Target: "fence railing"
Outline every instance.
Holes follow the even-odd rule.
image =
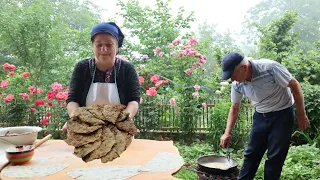
[[[176,114],[175,110],[172,106],[167,103],[160,103],[156,105],[152,104],[147,104],[143,103],[145,104],[141,104],[138,112],[134,119],[135,124],[140,131],[164,131],[177,132],[181,131],[180,127],[181,117],[177,114]],[[194,116],[192,121],[197,132],[206,132],[210,127],[211,123],[214,118],[213,113],[216,104],[221,102],[213,101],[207,101],[207,107],[204,108],[199,105],[199,109],[201,109],[201,113],[196,117]],[[242,105],[242,109],[241,114],[242,112],[241,120],[245,121],[251,125],[253,111],[254,111],[253,107],[249,105]],[[13,126],[12,122],[8,122],[1,118],[0,119],[0,127]],[[53,117],[47,117],[43,114],[38,116],[37,119],[46,118],[50,119]],[[59,128],[57,129],[61,128],[64,123],[60,123],[59,123]],[[50,124],[58,123],[54,121],[50,121]]]
[[[176,114],[175,109],[171,105],[162,103],[157,105],[141,105],[137,114],[134,119],[135,123],[139,130],[152,131],[164,131],[179,132],[180,130],[179,124],[180,116]],[[199,117],[193,117],[193,122],[195,125],[195,130],[198,132],[206,132],[210,127],[211,122],[215,117],[212,115],[217,102],[213,101],[207,101],[207,108],[198,107],[202,109]],[[252,117],[254,110],[253,106],[248,105],[244,105],[246,106],[242,106],[242,112],[241,120],[247,121],[247,123],[252,124]]]

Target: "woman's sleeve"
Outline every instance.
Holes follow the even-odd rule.
[[[82,63],[80,62],[79,62],[75,65],[70,81],[69,88],[68,97],[66,101],[67,104],[72,101],[72,102],[76,102],[80,104],[81,94],[81,85],[83,82],[81,81],[81,77],[83,73]]]
[[[137,72],[136,71],[133,65],[128,63],[128,66],[126,76],[127,81],[125,85],[126,89],[126,94],[127,98],[126,98],[128,102],[132,101],[136,101],[136,102],[140,103],[140,85]]]

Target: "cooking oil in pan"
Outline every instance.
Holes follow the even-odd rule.
[[[203,163],[202,165],[207,167],[210,168],[220,169],[225,170],[230,168],[230,165],[226,164],[227,163],[212,162],[206,162],[208,163]]]

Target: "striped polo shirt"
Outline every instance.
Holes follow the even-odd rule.
[[[255,107],[257,112],[262,113],[277,111],[288,108],[293,105],[294,101],[290,88],[287,86],[292,78],[292,76],[288,70],[283,66],[279,63],[275,61],[266,59],[261,60],[250,60],[252,67],[252,81],[240,83],[235,81],[232,83],[231,96],[231,101],[234,103],[239,103],[243,96],[247,96],[252,102]]]

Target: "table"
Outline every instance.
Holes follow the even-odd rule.
[[[174,146],[172,141],[160,141],[141,139],[134,139],[130,145],[125,152],[122,153],[119,158],[107,163],[103,163],[99,160],[95,160],[87,163],[83,162],[81,158],[79,158],[72,154],[74,150],[74,147],[69,145],[62,140],[50,140],[44,143],[37,148],[33,157],[29,162],[23,165],[35,165],[43,163],[45,164],[47,163],[56,164],[60,163],[69,164],[69,166],[63,170],[52,175],[40,178],[35,178],[32,180],[55,180],[59,179],[68,180],[72,180],[72,178],[65,173],[71,169],[80,168],[88,168],[104,166],[136,165],[144,165],[160,152],[168,152],[176,154],[179,154],[178,149]],[[127,180],[151,180],[178,180],[171,175],[178,171],[182,167],[178,167],[175,169],[167,172],[147,173],[140,174],[130,178]],[[9,178],[1,174],[1,180],[29,180],[31,179],[15,179]],[[0,165],[1,167],[4,163],[0,161]]]

